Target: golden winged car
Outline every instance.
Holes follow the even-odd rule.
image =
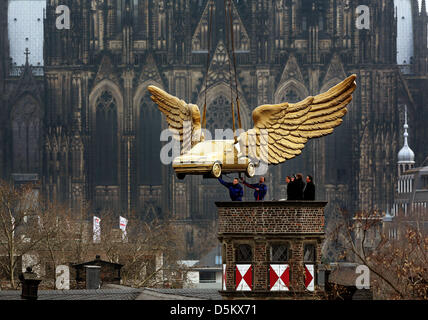
[[[254,124],[253,128],[239,135],[238,143],[234,144],[234,140],[219,140],[205,141],[204,135],[201,129],[201,118],[198,106],[186,102],[154,86],[148,86],[153,101],[158,105],[160,110],[166,117],[169,127],[174,133],[174,138],[181,142],[181,150],[187,150],[173,162],[173,166],[180,179],[187,174],[210,174],[216,178],[223,172],[246,172],[248,176],[254,175],[254,168],[262,163],[269,165],[277,165],[285,162],[301,154],[304,147],[309,139],[318,138],[333,133],[334,129],[343,122],[343,118],[347,112],[347,106],[352,100],[352,93],[356,90],[355,75],[351,75],[345,80],[323,93],[316,96],[311,96],[297,103],[291,103],[285,102],[273,105],[263,105],[256,108],[252,114]]]
[[[197,174],[201,174],[217,178],[220,177],[222,173],[243,172],[245,173],[247,177],[253,177],[255,173],[255,165],[249,158],[240,155],[240,147],[239,142],[235,144],[234,140],[210,140],[206,141],[200,142],[184,154],[174,159],[173,163],[173,167],[179,179],[183,179],[187,173]]]

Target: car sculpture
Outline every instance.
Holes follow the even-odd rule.
[[[183,179],[188,174],[200,174],[209,177],[219,178],[224,173],[245,173],[248,178],[255,176],[256,164],[247,157],[240,154],[240,145],[233,140],[207,140],[199,143],[182,155],[174,159],[173,163],[173,167],[179,179]]]

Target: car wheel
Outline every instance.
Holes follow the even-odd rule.
[[[213,165],[211,172],[212,176],[216,178],[219,178],[221,176],[222,172],[221,164],[217,162],[216,161]]]
[[[179,180],[183,180],[185,178],[185,174],[183,173],[179,173],[178,175],[177,173],[177,177]]]
[[[255,166],[253,162],[250,162],[247,167],[246,171],[246,175],[249,179],[250,178],[254,177],[255,173]]]

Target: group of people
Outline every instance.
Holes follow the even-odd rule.
[[[306,185],[303,179],[303,175],[299,173],[295,175],[289,176],[286,177],[287,189],[287,200],[302,200],[311,201],[315,200],[315,187],[312,176],[308,175],[306,178]]]
[[[292,176],[287,176],[286,180],[287,186],[287,200],[306,200],[310,201],[315,200],[315,187],[312,176],[308,175],[306,179],[306,185],[303,181],[303,174],[297,174]],[[218,179],[221,184],[228,188],[230,197],[232,201],[241,201],[244,194],[244,190],[240,183],[238,178],[234,178],[233,182],[226,182],[220,177]],[[241,180],[242,183],[249,188],[254,189],[254,197],[255,201],[263,201],[267,193],[268,188],[265,182],[265,177],[261,176],[258,183],[252,184],[247,183],[242,177]]]

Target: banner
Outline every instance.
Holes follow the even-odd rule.
[[[120,217],[120,228],[122,231],[122,239],[125,240],[127,235],[126,229],[128,222],[129,221],[125,218],[121,216]]]
[[[93,239],[94,243],[102,241],[101,240],[101,229],[100,225],[101,219],[95,216],[94,215],[93,222]]]
[[[252,289],[252,265],[236,265],[236,280],[235,278],[236,284],[235,282],[236,287],[236,291],[251,291]]]
[[[11,226],[12,230],[11,228],[12,234],[12,238],[14,238],[15,232],[15,219],[12,215],[11,220]]]
[[[270,290],[273,291],[289,291],[289,282],[290,277],[289,276],[290,270],[289,265],[285,264],[273,264],[271,265],[270,266],[269,272],[270,278]]]
[[[310,264],[306,264],[308,265],[305,265],[305,285],[306,289],[313,292],[315,288],[314,285],[314,274],[315,276],[314,269],[314,265]]]

